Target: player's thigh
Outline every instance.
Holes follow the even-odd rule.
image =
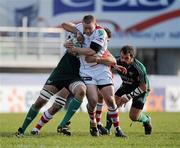
[[[98,90],[98,103],[103,103],[103,97],[102,93]]]
[[[101,92],[107,105],[110,106],[114,105],[115,104],[114,91],[114,86],[113,85],[109,85],[107,86],[106,86],[102,88],[101,88],[100,92]]]
[[[87,90],[87,94],[88,104],[94,107],[95,106],[96,106],[98,98],[98,95],[97,90],[98,92],[97,86],[92,84],[88,84],[87,86],[86,84]]]
[[[86,95],[86,88],[87,90],[86,86],[83,81],[79,80],[75,80],[77,81],[73,81],[69,86],[69,89],[75,97],[81,100],[81,102]]]
[[[101,88],[100,91],[104,98],[106,99],[110,97],[112,97],[110,98],[114,97],[114,86],[111,84],[107,85],[103,85],[105,86]]]
[[[49,91],[54,94],[58,92],[60,90],[54,85],[44,85],[43,89],[45,89]]]

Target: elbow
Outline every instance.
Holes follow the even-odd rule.
[[[61,25],[63,28],[65,25],[64,21]]]

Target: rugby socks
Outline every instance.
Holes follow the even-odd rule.
[[[65,127],[67,122],[69,121],[74,114],[79,108],[80,107],[82,102],[75,98],[74,98],[70,101],[68,109],[61,123],[60,122],[60,127]]]
[[[22,127],[23,132],[25,132],[26,129],[33,120],[37,115],[39,111],[39,110],[35,108],[32,106],[31,107],[28,112],[24,121]]]
[[[116,106],[115,109],[110,107],[108,110],[109,110],[108,113],[110,117],[110,118],[112,121],[113,125],[115,129],[119,128],[120,124],[119,121],[118,110]]]
[[[87,103],[87,109],[90,119],[90,123],[92,123],[96,124],[97,123],[96,120],[96,112],[94,111],[90,111]]]
[[[138,120],[137,121],[145,123],[149,122],[149,118],[143,113],[141,111],[141,113]]]
[[[45,111],[41,117],[37,125],[36,126],[36,127],[39,131],[43,126],[45,124],[54,117],[47,111]]]
[[[97,103],[96,110],[96,120],[97,124],[101,124],[101,120],[102,114],[103,103]]]

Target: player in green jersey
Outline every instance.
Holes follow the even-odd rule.
[[[129,100],[132,100],[132,104],[130,109],[129,116],[132,121],[142,122],[145,130],[145,135],[151,134],[152,131],[151,118],[143,113],[142,111],[147,97],[150,90],[150,87],[145,66],[139,61],[135,58],[135,48],[127,45],[127,46],[122,47],[120,51],[120,58],[121,59],[117,60],[117,65],[119,65],[123,66],[127,69],[127,73],[121,73],[119,70],[118,73],[121,77],[122,81],[122,84],[115,94],[116,98],[116,103],[118,107],[122,107],[121,106],[126,104]],[[106,127],[109,131],[110,130],[112,123],[112,122],[109,117],[109,115],[107,115],[107,122]]]
[[[55,104],[57,104],[61,108],[65,105],[67,96],[68,96],[69,92],[71,92],[74,96],[74,97],[70,103],[69,107],[73,108],[72,109],[68,114],[67,120],[69,120],[71,117],[79,107],[81,105],[82,101],[86,94],[86,87],[84,83],[79,75],[79,71],[80,63],[78,58],[72,54],[67,52],[65,54],[60,61],[49,77],[41,91],[39,96],[35,102],[31,107],[28,112],[24,121],[22,125],[18,130],[16,134],[17,138],[23,135],[26,129],[36,116],[41,108],[49,101],[51,97],[55,97]],[[43,114],[43,118],[45,121],[53,117],[52,116],[52,115],[47,112]],[[75,45],[79,46],[78,44]],[[63,133],[63,128],[62,131]]]

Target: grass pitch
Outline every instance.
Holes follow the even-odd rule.
[[[24,121],[25,114],[0,114],[0,148],[38,148],[47,148],[51,147],[56,148],[89,148],[87,147],[96,148],[144,148],[148,147],[157,148],[180,148],[180,113],[146,113],[151,116],[152,120],[153,128],[153,132],[151,136],[145,136],[143,126],[137,122],[135,123],[130,127],[131,122],[129,118],[127,113],[120,114],[121,127],[127,136],[128,134],[128,139],[124,139],[115,137],[113,132],[110,136],[91,137],[89,133],[89,119],[87,113],[81,113],[83,112],[76,113],[72,120],[71,128],[72,136],[69,137],[56,133],[56,129],[59,122],[62,118],[64,116],[64,112],[59,112],[49,123],[42,128],[41,134],[37,136],[33,136],[29,134],[33,126],[36,124],[40,117],[40,115],[35,119],[27,130],[25,135],[21,138],[17,138],[14,134],[22,123],[23,119]],[[105,114],[103,114],[103,121],[105,121]]]

